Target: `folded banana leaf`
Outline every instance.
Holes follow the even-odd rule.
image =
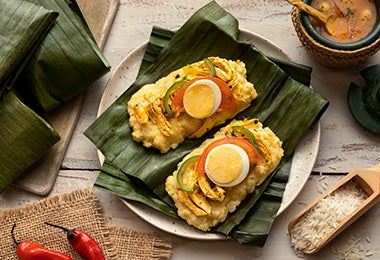
[[[217,24],[221,20],[227,24],[237,24],[236,20],[218,5],[214,1],[199,10],[176,32],[165,46],[145,69],[140,72],[140,76],[84,133],[100,149],[105,156],[107,163],[124,174],[131,178],[138,178],[163,201],[170,203],[163,186],[165,180],[176,168],[177,163],[203,141],[213,135],[217,129],[211,131],[203,137],[197,140],[187,140],[175,150],[162,155],[157,150],[144,148],[141,144],[133,141],[128,123],[127,103],[131,95],[143,85],[153,82],[172,71],[185,65],[202,59],[208,56],[219,56],[235,60],[239,59],[245,62],[248,72],[247,76],[249,81],[253,82],[258,93],[258,97],[247,110],[239,114],[236,118],[258,117],[263,124],[270,127],[282,140],[285,153],[282,165],[286,165],[286,161],[291,158],[295,146],[299,140],[309,128],[321,115],[328,105],[328,101],[307,86],[293,79],[255,47],[250,44],[237,41],[238,26],[233,31],[225,31]],[[271,175],[259,190],[242,203],[248,205],[243,209],[244,213],[239,213],[236,219],[244,219],[259,199],[267,186],[278,172]],[[233,233],[239,223],[232,220],[235,224],[219,231],[235,236],[239,240],[239,236],[242,232]],[[103,168],[101,175],[103,180],[98,180],[96,185],[105,188],[103,184],[106,178],[111,183],[113,178],[119,178],[108,174]],[[252,245],[260,245],[255,240],[256,236],[249,239],[240,239],[245,243]],[[275,216],[281,201],[277,201],[276,205],[268,213]],[[106,188],[112,191],[112,184]],[[282,191],[285,186],[286,180],[282,186]],[[282,195],[281,191],[277,193]]]
[[[102,166],[101,173],[96,181],[96,186],[103,189],[112,191],[115,194],[125,199],[140,202],[168,215],[175,218],[179,218],[174,207],[169,205],[161,200],[139,179],[126,174],[124,172],[110,164],[106,161]]]
[[[39,160],[42,155],[57,142],[59,141],[60,137],[49,124],[32,110],[26,106],[10,91],[6,91],[3,96],[0,102],[0,120],[1,124],[0,147],[0,192],[11,183],[29,167]]]
[[[19,96],[31,107],[37,110],[49,111],[81,93],[91,85],[96,80],[109,71],[110,65],[100,51],[81,13],[76,1],[64,0],[27,0],[59,13],[59,16],[56,22],[35,53],[31,58],[22,74],[15,83],[14,88]]]
[[[14,81],[22,70],[28,60],[43,39],[58,15],[56,12],[49,10],[37,5],[21,0],[16,0],[12,1],[6,0],[0,0],[0,69],[0,95],[1,97],[6,88],[12,85]]]
[[[9,1],[7,0],[0,0],[0,68],[0,120],[1,124],[0,147],[0,192],[40,158],[52,146],[59,140],[59,136],[44,119],[40,117],[27,107],[9,90],[25,66],[28,61],[40,44],[57,18],[58,13],[28,2],[20,0]]]
[[[348,106],[352,115],[357,122],[365,129],[374,134],[380,135],[380,64],[375,64],[364,69],[360,72],[366,84],[365,86],[360,86],[353,82],[349,86],[347,94],[347,100]]]

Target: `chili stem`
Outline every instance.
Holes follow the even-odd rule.
[[[69,229],[62,226],[57,225],[47,222],[44,223],[51,226],[52,226],[56,228],[58,228],[64,230],[65,232],[69,232],[70,230]]]
[[[19,245],[20,242],[17,241],[14,235],[14,231],[16,226],[16,222],[12,227],[11,232],[11,236],[13,240],[16,245]]]

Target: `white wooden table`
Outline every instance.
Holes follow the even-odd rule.
[[[319,65],[305,52],[294,31],[290,17],[291,6],[284,0],[231,1],[227,0],[216,1],[239,20],[240,28],[255,32],[278,46],[294,61],[313,67],[312,86],[332,103],[321,119],[321,137],[320,148],[312,175],[305,187],[290,207],[277,218],[266,244],[263,248],[243,246],[231,241],[196,241],[170,235],[153,227],[135,215],[115,196],[102,191],[96,191],[101,200],[107,221],[111,225],[118,225],[145,231],[153,231],[173,241],[173,259],[298,259],[290,245],[287,230],[289,220],[308,203],[315,199],[324,190],[332,185],[353,168],[365,168],[380,162],[380,138],[366,132],[353,120],[346,103],[347,88],[351,80],[361,84],[362,80],[358,72],[364,67],[380,62],[380,52],[361,67],[341,70],[330,69]],[[104,51],[114,70],[126,55],[148,39],[152,26],[157,25],[172,29],[178,28],[199,8],[210,1],[206,0],[122,0]],[[100,99],[111,72],[90,87],[86,94],[84,106],[71,140],[55,185],[48,197],[92,186],[99,172],[100,165],[96,148],[82,133],[95,120]],[[315,256],[306,256],[305,259],[338,259],[331,251],[332,247],[342,249],[347,240],[357,239],[356,248],[363,248],[363,255],[371,259],[380,259],[380,205],[377,205]],[[44,198],[10,186],[0,196],[0,210],[22,206]]]

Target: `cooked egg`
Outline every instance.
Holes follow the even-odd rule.
[[[187,88],[184,95],[183,100],[184,108],[187,113],[192,117],[199,119],[207,118],[217,110],[220,104],[222,99],[222,95],[220,89],[217,84],[212,81],[207,79],[203,79],[196,81]]]
[[[222,187],[228,187],[236,185],[243,181],[246,177],[249,172],[250,167],[249,158],[246,152],[240,147],[236,145],[232,144],[223,144],[212,149],[209,153],[206,159],[205,169],[208,177],[213,183]]]
[[[163,102],[165,94],[174,83],[182,79],[194,80],[195,78],[202,79],[207,79],[199,77],[205,77],[205,64],[203,60],[185,66],[174,71],[154,82],[146,84],[133,94],[128,102],[129,123],[132,129],[132,138],[137,142],[141,142],[145,147],[158,149],[161,153],[165,153],[172,149],[175,149],[188,138],[192,139],[201,137],[213,128],[222,124],[250,106],[251,102],[257,98],[257,93],[252,83],[247,80],[245,63],[239,60],[235,61],[225,59],[217,57],[208,57],[218,67],[217,72],[224,76],[220,79],[227,83],[233,94],[236,102],[236,109],[226,109],[221,113],[216,112],[212,114],[210,120],[195,118],[188,114],[183,107],[183,95],[181,92],[180,110],[172,116],[166,115]],[[172,101],[172,97],[170,95],[168,105],[171,109]],[[196,97],[192,102],[200,103]],[[187,102],[187,110],[191,111]]]

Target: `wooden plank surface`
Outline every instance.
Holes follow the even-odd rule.
[[[61,137],[61,140],[49,150],[47,154],[21,176],[13,185],[39,195],[46,195],[51,191],[61,166],[61,164],[74,129],[83,106],[83,94],[73,100],[49,112],[47,116],[48,120]],[[103,49],[119,5],[119,0],[77,0],[78,4],[100,48]]]
[[[312,82],[314,88],[332,102],[321,120],[321,145],[314,169],[315,172],[326,171],[331,174],[313,174],[292,205],[276,219],[266,244],[263,248],[256,248],[240,245],[233,241],[200,241],[173,236],[155,228],[141,219],[124,205],[117,196],[100,190],[96,191],[101,200],[105,217],[109,225],[121,226],[143,231],[153,231],[173,241],[173,254],[171,259],[218,259],[222,260],[239,259],[299,259],[290,246],[287,230],[287,226],[291,218],[344,175],[345,170],[378,162],[380,150],[380,138],[367,133],[356,124],[349,112],[345,101],[347,85],[352,81],[360,83],[359,68],[336,70],[321,66],[308,56],[297,37],[290,19],[291,6],[285,1],[274,0],[256,1],[240,1],[220,0],[216,1],[239,20],[240,27],[260,35],[275,43],[295,61],[313,67]],[[174,29],[180,26],[199,8],[210,0],[195,0],[191,1],[175,0],[156,0],[144,1],[122,0],[105,47],[104,52],[114,71],[119,63],[135,48],[147,40],[153,25]],[[82,133],[96,118],[100,99],[108,79],[113,74],[108,74],[91,86],[84,99],[82,111],[74,130],[62,164],[62,168],[55,184],[48,197],[72,191],[76,189],[92,186],[99,172],[100,165],[96,148]],[[308,260],[327,259],[339,259],[337,255],[332,253],[333,249],[343,250],[349,242],[355,241],[353,249],[361,248],[365,259],[380,259],[380,236],[378,231],[380,227],[380,203],[374,207],[327,246],[319,254],[303,257]],[[0,196],[0,210],[19,207],[45,198],[10,186]],[[380,52],[362,66],[363,67],[380,62]]]

